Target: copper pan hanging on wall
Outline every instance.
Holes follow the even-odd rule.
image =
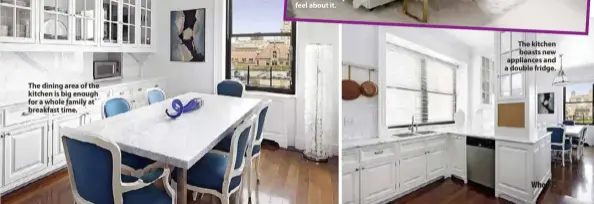
[[[349,64],[348,69],[348,79],[343,79],[342,82],[342,99],[345,100],[354,100],[358,98],[361,94],[360,90],[360,86],[356,81],[352,80],[351,79],[351,67]]]
[[[373,97],[377,95],[378,91],[377,85],[371,79],[373,69],[372,71],[370,68],[369,73],[369,80],[362,83],[360,87],[360,90],[361,94],[367,97]]]

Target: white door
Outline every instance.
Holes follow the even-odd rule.
[[[374,203],[393,195],[396,193],[396,187],[397,183],[396,176],[396,161],[389,161],[391,162],[386,162],[370,164],[364,165],[361,171],[361,193],[362,203]]]
[[[8,184],[43,170],[48,166],[48,155],[47,142],[48,126],[46,122],[42,123],[38,123],[19,128],[11,129],[5,131],[6,133],[4,139],[4,178],[5,184]]]
[[[62,142],[60,128],[63,127],[76,128],[82,125],[84,117],[80,115],[59,119],[53,121],[52,126],[53,135],[52,136],[53,140],[52,147],[52,155],[51,159],[52,161],[52,165],[60,165],[64,164],[65,160],[65,153],[64,148]]]
[[[426,181],[426,175],[427,164],[425,152],[421,154],[412,155],[405,157],[400,160],[398,182],[399,182],[400,192],[403,192],[409,190],[422,184]]]
[[[457,176],[464,178],[466,177],[466,144],[465,137],[463,136],[453,135],[452,138],[452,142],[450,147],[451,157],[452,173]]]
[[[439,149],[435,150],[429,151],[426,157],[427,161],[427,180],[429,180],[437,178],[445,175],[447,168],[447,163],[446,165],[447,157],[447,153],[445,149]]]
[[[343,204],[358,204],[360,203],[359,198],[360,190],[359,192],[360,182],[359,183],[360,179],[359,167],[344,167],[343,169],[342,184],[342,200]]]

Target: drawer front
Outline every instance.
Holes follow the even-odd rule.
[[[4,127],[8,127],[24,123],[31,121],[42,119],[46,116],[46,114],[38,113],[29,113],[28,110],[28,106],[17,106],[15,107],[11,107],[4,110],[2,115],[3,117],[2,122],[3,120],[3,125]]]
[[[400,157],[404,159],[414,157],[420,155],[425,154],[425,144],[424,140],[415,140],[411,141],[405,141],[400,143]]]
[[[165,79],[158,79],[160,80],[156,80],[152,81],[149,87],[152,88],[159,88],[165,91],[166,81]]]
[[[131,105],[133,109],[140,108],[145,106],[148,105],[148,101],[147,101],[146,97],[140,96],[139,96],[132,98],[130,101]]]
[[[434,138],[426,140],[425,144],[426,151],[431,151],[442,150],[447,148],[447,137],[437,137],[439,138]]]
[[[342,165],[344,166],[357,165],[359,162],[359,157],[357,151],[352,151],[354,152],[343,152],[342,159]]]
[[[131,89],[128,87],[118,87],[113,89],[112,88],[112,92],[111,97],[117,97],[130,98],[132,95]]]
[[[394,145],[380,145],[376,146],[367,148],[361,150],[361,161],[363,162],[367,162],[375,160],[384,159],[392,157],[395,159],[396,154]]]

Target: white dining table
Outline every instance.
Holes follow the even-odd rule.
[[[200,109],[182,114],[178,119],[170,119],[165,113],[166,108],[171,108],[172,98],[161,102],[140,108],[74,129],[80,133],[88,132],[111,139],[117,143],[121,150],[178,168],[177,175],[177,204],[187,204],[187,170],[192,166],[218,143],[229,132],[246,118],[255,112],[257,107],[263,100],[258,99],[242,98],[196,93],[187,93],[173,98],[180,99],[184,103],[193,98],[201,98],[204,103]]]
[[[565,126],[566,135],[573,137],[581,137],[582,132],[586,129],[586,126],[580,125],[572,125],[570,126]]]

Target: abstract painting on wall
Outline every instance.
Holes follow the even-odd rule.
[[[541,114],[554,114],[555,110],[554,95],[554,93],[550,92],[552,93],[539,93],[538,96],[538,113]]]
[[[171,61],[192,62],[205,62],[205,9],[192,9],[194,10],[175,11],[171,11],[171,26],[170,59]]]

